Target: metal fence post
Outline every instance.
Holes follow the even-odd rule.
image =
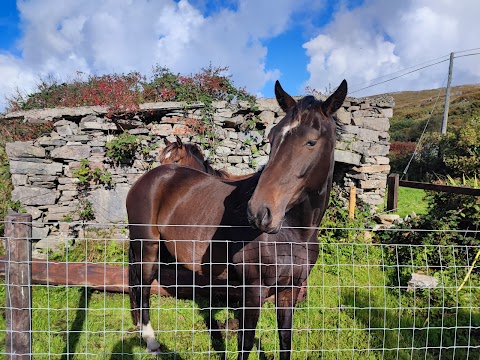
[[[5,276],[6,280],[6,347],[7,359],[17,360],[32,359],[32,319],[31,315],[32,305],[31,270],[31,265],[32,255],[31,248],[32,226],[32,216],[29,214],[16,214],[6,216],[5,232],[6,262]]]

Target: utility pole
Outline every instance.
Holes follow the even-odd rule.
[[[442,135],[446,135],[448,116],[449,107],[450,89],[452,77],[453,66],[454,52],[451,52],[450,55],[448,78],[446,90],[445,100],[444,111],[442,121],[441,133]]]

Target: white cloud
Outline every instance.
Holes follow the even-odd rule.
[[[3,74],[8,82],[28,91],[32,90],[32,83],[28,79],[52,75],[60,79],[71,77],[78,71],[88,74],[118,73],[136,70],[148,76],[154,65],[166,66],[174,72],[194,73],[211,63],[215,66],[228,66],[236,86],[244,86],[253,93],[260,91],[266,82],[278,76],[279,70],[266,68],[267,49],[261,42],[280,33],[288,26],[290,17],[300,2],[292,0],[284,0],[273,2],[258,2],[254,0],[240,0],[236,7],[220,7],[208,16],[186,0],[160,0],[156,1],[140,0],[87,0],[83,1],[69,0],[62,1],[54,0],[18,0],[23,35],[19,43],[22,57],[3,56],[0,60],[0,68],[10,69]],[[8,94],[12,90],[11,86],[2,85],[1,91]]]
[[[34,87],[37,79],[33,72],[27,71],[24,70],[24,65],[21,60],[12,56],[4,54],[0,54],[0,74],[2,74],[2,81],[0,81],[0,112],[4,109],[7,104],[7,98],[11,98],[16,95],[17,90],[24,95],[26,91],[31,91]]]
[[[385,75],[395,73],[391,77],[400,75],[397,71],[435,59],[447,59],[450,52],[479,47],[478,36],[480,29],[477,15],[480,11],[480,3],[475,0],[464,0],[461,5],[457,2],[449,0],[390,1],[378,0],[367,0],[363,6],[351,10],[341,9],[330,23],[322,29],[320,34],[303,45],[310,59],[308,66],[310,77],[306,85],[321,91],[330,85],[337,86],[343,78],[348,79],[351,91],[388,79],[388,77],[376,79]],[[423,89],[445,86],[448,67],[448,61],[383,84],[352,94],[356,96],[393,91]],[[480,82],[480,64],[478,57],[460,58],[454,60],[453,82],[458,84]]]

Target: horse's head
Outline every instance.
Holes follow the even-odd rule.
[[[183,146],[181,139],[176,135],[176,141],[172,142],[165,138],[165,144],[166,146],[158,156],[159,161],[162,165],[165,164],[182,164],[185,160],[186,156],[186,152]]]
[[[183,166],[188,166],[201,171],[205,171],[205,160],[199,148],[194,144],[188,143],[184,144],[178,136],[176,136],[176,142],[171,142],[166,139],[165,140],[166,147],[164,149],[159,155],[159,161],[162,165],[167,164],[175,164]]]
[[[312,96],[307,96],[297,102],[283,90],[278,81],[275,85],[275,92],[277,100],[280,106],[286,113],[285,117],[270,131],[269,138],[271,149],[269,160],[261,175],[257,186],[248,205],[248,213],[249,221],[261,231],[269,233],[275,233],[279,231],[286,213],[294,206],[307,198],[309,194],[320,194],[329,190],[333,173],[334,154],[336,135],[336,125],[333,115],[341,106],[347,94],[347,84],[344,79],[335,92],[323,102],[316,99]]]

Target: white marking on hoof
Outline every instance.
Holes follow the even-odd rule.
[[[150,353],[155,353],[159,352],[160,348],[160,344],[156,341],[154,331],[152,327],[150,322],[146,325],[142,326],[142,336],[147,345],[147,347],[146,351]]]

